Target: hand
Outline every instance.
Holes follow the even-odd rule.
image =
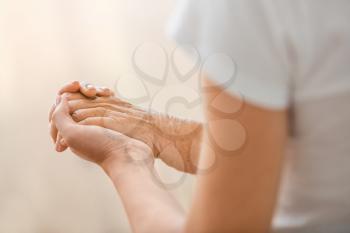
[[[103,87],[95,86],[89,83],[82,81],[83,82],[75,81],[72,82],[65,85],[59,90],[58,95],[60,95],[64,93],[75,93],[79,92],[85,96],[89,98],[93,98],[97,96],[102,96],[106,97],[114,95],[113,91],[106,87]]]
[[[154,155],[162,160],[168,165],[182,171],[191,173],[195,173],[199,155],[202,131],[202,125],[196,122],[186,121],[163,115],[146,112],[114,96],[108,96],[91,98],[87,99],[82,93],[70,93],[68,98],[71,106],[71,112],[74,120],[83,124],[97,125],[120,132],[128,136],[139,140],[147,144],[152,150]],[[56,151],[62,152],[68,148],[58,134],[55,125],[51,123],[51,135],[56,145]],[[82,85],[77,83],[68,85],[68,88],[64,88],[59,92],[64,91],[78,92]],[[52,114],[50,112],[50,120]],[[100,89],[95,87],[96,90]]]
[[[201,135],[201,125],[195,122],[183,121],[178,119],[165,116],[144,111],[131,104],[116,97],[98,97],[92,100],[85,98],[78,93],[69,95],[69,104],[72,116],[75,121],[83,124],[96,125],[116,131],[143,142],[147,144],[152,150],[154,155],[159,158],[168,165],[181,171],[195,173],[196,169],[195,158],[199,155]],[[60,143],[59,152],[67,148]]]
[[[79,93],[79,92],[84,96],[88,98],[94,98],[98,96],[102,96],[107,97],[112,96],[115,94],[111,90],[105,87],[103,87],[95,86],[86,82],[72,81],[74,82],[69,83],[65,85],[59,90],[57,98],[61,95],[65,93]],[[56,145],[56,151],[65,150],[65,146],[60,144],[60,138],[58,134],[57,128],[51,122],[52,115],[55,110],[56,104],[55,104],[51,107],[49,115],[49,123],[50,133],[54,142]]]
[[[116,131],[138,140],[142,141],[152,148],[154,154],[157,155],[161,149],[160,142],[163,142],[163,138],[159,137],[154,126],[154,123],[156,116],[116,97],[99,97],[94,100],[90,100],[81,98],[76,94],[72,94],[70,98],[69,104],[72,116],[73,119],[77,122],[81,122],[85,124],[96,125]]]
[[[115,168],[115,164],[121,167],[139,162],[145,163],[149,165],[153,163],[153,156],[150,148],[145,143],[128,137],[120,133],[97,126],[78,124],[71,117],[69,111],[69,106],[65,95],[58,100],[60,100],[52,116],[52,123],[55,124],[65,142],[73,152],[84,159],[98,164],[108,172],[111,166]]]
[[[65,95],[69,101],[70,111],[74,120],[82,124],[95,125],[110,129],[121,133],[138,140],[142,141],[152,148],[154,154],[160,153],[158,151],[159,145],[156,143],[160,141],[155,139],[154,127],[152,126],[153,116],[129,103],[115,97],[97,97],[94,99],[87,99],[79,93],[66,93]],[[51,134],[51,136],[56,143],[56,150],[60,152],[64,151],[67,147],[61,140],[57,133]]]

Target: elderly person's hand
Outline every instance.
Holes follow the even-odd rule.
[[[59,100],[56,108],[52,115],[52,123],[55,124],[63,139],[69,148],[76,154],[84,159],[95,163],[99,165],[108,173],[112,171],[117,172],[116,166],[121,169],[140,162],[145,163],[149,165],[153,165],[153,157],[151,149],[143,142],[133,139],[115,131],[97,126],[85,125],[82,121],[79,125],[71,117],[67,98],[64,94]]]
[[[75,93],[79,92],[85,96],[88,97],[93,98],[97,96],[106,97],[115,95],[113,91],[106,87],[102,87],[93,85],[87,82],[81,81],[82,82],[76,81],[71,82],[65,85],[59,90],[58,94],[60,95],[64,93]]]
[[[196,122],[186,121],[160,114],[147,112],[133,105],[114,96],[112,91],[106,88],[101,88],[90,85],[93,88],[95,96],[91,95],[87,96],[86,86],[78,82],[74,82],[67,85],[60,90],[58,94],[66,93],[69,101],[70,111],[74,120],[82,124],[101,126],[121,133],[145,143],[151,148],[154,155],[170,166],[182,171],[191,173],[195,173],[199,155],[202,131],[202,125]],[[64,151],[67,147],[60,137],[55,125],[51,120],[55,105],[51,110],[50,115],[51,135],[56,145],[56,150],[60,152]]]
[[[107,97],[112,96],[115,94],[111,90],[105,87],[99,87],[86,82],[73,81],[73,82],[68,83],[61,88],[58,92],[57,94],[58,94],[57,98],[63,94],[66,93],[79,93],[83,95],[84,97],[92,99],[98,97],[98,96],[103,97]],[[56,145],[56,150],[59,151],[64,151],[66,148],[66,146],[60,144],[60,136],[58,135],[58,131],[55,125],[56,124],[52,124],[52,115],[55,110],[56,106],[54,103],[50,110],[49,117],[49,122],[50,133],[53,140]]]
[[[162,141],[156,139],[155,129],[153,126],[154,116],[138,108],[131,104],[113,96],[105,97],[88,98],[80,93],[65,93],[70,107],[70,113],[75,121],[81,124],[99,126],[113,130],[142,141],[152,148],[152,149],[155,154],[159,153],[157,142]],[[55,108],[54,107],[50,115],[50,124],[55,130],[51,130],[51,136],[57,145],[56,150],[60,152],[64,151],[67,147],[62,141],[54,123],[51,121],[53,112]]]

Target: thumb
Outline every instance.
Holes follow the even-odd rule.
[[[61,135],[64,137],[68,136],[68,135],[73,129],[77,125],[72,118],[69,112],[69,107],[67,98],[64,96],[60,96],[58,102],[59,100],[59,103],[55,110],[53,117],[53,121]]]

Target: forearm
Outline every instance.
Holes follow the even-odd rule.
[[[154,182],[152,175],[152,168],[139,164],[129,166],[123,167],[109,166],[109,168],[104,168],[117,190],[122,200],[130,223],[134,232],[137,233],[179,233],[183,227],[185,214],[178,202],[164,189],[158,183]]]
[[[185,120],[166,115],[157,114],[153,115],[152,126],[154,130],[157,147],[160,148],[159,158],[169,165],[179,170],[194,174],[195,175],[200,152],[203,130],[202,124],[198,122]],[[179,159],[175,159],[174,156],[179,156]]]

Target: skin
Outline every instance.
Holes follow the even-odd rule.
[[[107,97],[112,96],[114,95],[113,91],[105,87],[99,87],[93,86],[93,85],[86,82],[73,81],[73,82],[65,84],[57,93],[56,104],[53,105],[50,110],[49,117],[49,122],[50,134],[52,138],[56,144],[56,150],[58,151],[63,150],[61,151],[65,150],[66,146],[65,144],[61,145],[59,140],[63,139],[59,136],[57,129],[55,125],[51,123],[52,115],[55,109],[59,96],[65,93],[75,93],[79,92],[84,96],[87,98],[95,98],[99,96],[103,97]]]
[[[109,141],[105,134],[101,134],[100,127],[90,125],[99,125],[108,128],[105,120],[87,122],[87,119],[106,116],[105,111],[101,111],[103,107],[99,106],[99,110],[93,110],[93,117],[85,111],[82,117],[73,115],[76,111],[90,108],[76,107],[65,99],[55,109],[50,122],[57,127],[65,142],[72,150],[86,159],[100,165],[110,177],[122,199],[132,227],[135,232],[189,232],[193,233],[220,232],[269,232],[276,200],[282,161],[282,157],[287,135],[287,119],[285,110],[275,111],[258,107],[248,102],[236,118],[244,127],[248,139],[241,150],[232,152],[220,150],[204,137],[199,133],[195,136],[203,150],[199,160],[199,166],[205,166],[213,155],[210,153],[215,153],[217,161],[214,169],[203,175],[198,176],[197,185],[191,207],[186,214],[170,194],[153,182],[153,169],[152,162],[135,163],[133,159],[120,159],[131,157],[123,154],[121,143],[132,139],[142,145],[126,147],[139,157],[148,158],[141,161],[150,161],[153,157],[146,148],[155,153],[151,147],[152,143],[136,133],[130,137],[118,133],[120,140]],[[239,99],[226,93],[220,87],[213,87],[210,92],[202,93],[206,101],[205,113],[208,120],[224,119],[222,115],[209,110],[209,104],[219,94],[223,92],[222,105],[228,107],[237,106]],[[229,138],[233,141],[242,140],[242,132],[231,129],[225,125],[214,125],[210,132],[212,137],[223,138]],[[171,118],[173,124],[166,124],[167,118],[161,118],[163,123],[158,125],[156,129],[162,129],[162,125],[168,130],[178,132],[182,125],[188,128],[191,123]],[[132,108],[132,111],[124,112],[123,119],[138,117],[139,112]],[[129,122],[138,122],[134,126],[139,125],[142,117]],[[92,144],[87,148],[83,149],[87,141]],[[155,136],[148,139],[161,140]],[[110,132],[116,132],[117,128],[113,128]],[[211,81],[206,80],[208,85],[212,85]],[[139,135],[138,139],[133,139],[135,135]],[[90,127],[85,133],[85,127]],[[175,126],[176,130],[170,128]],[[75,130],[80,133],[75,134]]]
[[[69,101],[70,111],[74,120],[83,124],[96,125],[117,131],[146,143],[152,150],[155,157],[160,159],[168,165],[180,171],[196,174],[197,163],[200,152],[200,144],[202,133],[202,125],[196,122],[181,120],[157,113],[150,113],[143,110],[114,96],[97,97],[93,99],[87,99],[82,93],[67,93],[66,96]],[[67,147],[58,134],[54,124],[51,124],[51,135],[56,144],[56,150],[60,152],[64,151]],[[80,90],[77,86],[70,88],[71,91]],[[53,106],[50,115],[50,120],[54,108]],[[68,85],[66,85],[64,90],[67,90]],[[72,86],[79,82],[74,82]]]

